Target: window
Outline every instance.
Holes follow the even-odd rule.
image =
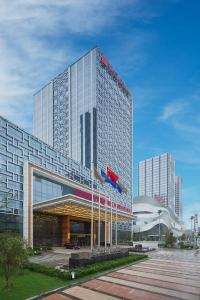
[[[38,150],[42,150],[42,144],[38,141],[34,139],[31,137],[30,137],[29,141],[29,145],[34,148]]]
[[[23,135],[21,131],[17,129],[16,129],[10,125],[8,125],[7,130],[7,134],[21,141],[22,141]]]
[[[8,152],[13,153],[11,154],[15,154],[22,157],[23,156],[23,152],[22,149],[19,148],[10,144],[8,144],[7,148]]]
[[[46,154],[50,156],[55,158],[56,156],[56,152],[50,148],[46,147]]]
[[[31,154],[30,155],[30,160],[35,163],[38,164],[42,165],[40,164],[42,164],[42,159],[38,157]]]
[[[9,189],[22,190],[23,190],[23,184],[10,180],[8,180],[8,182],[7,186]]]
[[[21,174],[23,173],[23,171],[22,167],[19,166],[10,162],[8,162],[7,169],[7,171],[14,173]]]

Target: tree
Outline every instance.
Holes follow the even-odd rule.
[[[5,279],[5,287],[8,291],[10,289],[12,285],[11,280],[12,275],[18,271],[18,270],[23,269],[28,259],[28,250],[26,242],[18,235],[16,235],[9,233],[1,233],[0,236],[0,268]]]
[[[184,232],[181,237],[180,236],[181,241],[185,241],[186,239],[186,234]]]
[[[166,247],[170,247],[169,248],[174,246],[175,242],[176,242],[176,238],[174,237],[172,232],[167,232],[165,238],[165,243]]]

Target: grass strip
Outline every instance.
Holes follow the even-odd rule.
[[[138,261],[146,259],[149,256],[141,254],[129,254],[129,256],[123,258],[111,260],[104,261],[100,263],[96,263],[79,268],[73,270],[75,273],[75,280],[70,280],[70,274],[72,270],[66,271],[63,272],[52,267],[34,263],[29,263],[26,270],[24,275],[15,274],[12,279],[13,285],[12,290],[8,292],[4,290],[3,285],[3,279],[0,273],[0,299],[3,300],[21,300],[26,299],[30,297],[34,297],[34,299],[38,299],[38,295],[48,295],[52,293],[56,289],[62,290],[68,286],[74,285],[97,277],[105,273],[106,271],[109,272],[121,267],[125,267],[134,263]]]
[[[10,291],[5,290],[4,285],[5,287],[5,283],[4,279],[0,273],[0,299],[3,300],[23,300],[49,291],[52,290],[64,287],[66,284],[66,280],[65,280],[58,278],[47,276],[47,275],[29,271],[30,270],[25,270],[24,274],[16,273],[16,274],[12,276],[11,280],[13,285]]]

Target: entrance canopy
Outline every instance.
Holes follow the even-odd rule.
[[[50,200],[47,200],[33,205],[33,211],[62,215],[68,215],[73,217],[77,217],[85,219],[91,219],[91,208],[92,204],[91,201],[72,195],[67,195],[61,197]],[[112,212],[112,221],[128,221],[133,220],[136,218],[129,213],[119,211],[118,208],[116,212],[115,204],[113,203],[109,206],[100,204],[100,220],[105,222],[105,215],[107,222],[110,222],[111,216],[111,210]],[[98,222],[99,216],[99,204],[94,201],[93,208],[93,219]]]

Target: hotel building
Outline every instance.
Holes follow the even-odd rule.
[[[91,164],[93,161],[98,170],[103,169],[104,171],[108,165],[118,176],[127,189],[127,194],[120,195],[111,187],[107,185],[102,189],[105,193],[110,195],[111,199],[124,206],[132,208],[132,99],[131,94],[116,72],[103,54],[95,47],[74,63],[66,68],[63,73],[54,78],[36,93],[34,97],[34,135],[64,154],[91,170]]]
[[[120,194],[107,184],[99,190],[98,182],[94,181],[94,232],[93,241],[95,245],[98,237],[97,222],[101,221],[101,242],[105,241],[105,234],[107,242],[111,242],[111,219],[117,226],[122,240],[126,238],[130,222],[133,218],[132,213],[132,101],[130,93],[111,65],[99,50],[95,48],[71,65],[61,74],[51,81],[35,95],[34,106],[34,136],[28,133],[0,116],[0,232],[8,230],[21,233],[30,245],[42,245],[60,246],[67,242],[78,241],[80,245],[89,245],[91,238],[91,214],[92,192],[91,164],[93,161],[98,170],[104,169],[108,166],[119,175],[121,183],[125,185],[128,190],[127,194]]]

